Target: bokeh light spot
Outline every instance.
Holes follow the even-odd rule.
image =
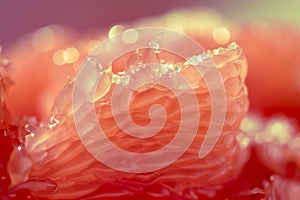
[[[45,28],[38,29],[33,35],[33,43],[37,50],[42,52],[46,52],[52,49],[56,44],[56,37],[54,32],[51,28],[47,27],[43,27]]]
[[[228,43],[231,37],[230,33],[228,29],[224,27],[220,27],[216,28],[213,32],[213,37],[215,41],[219,44],[224,44]]]

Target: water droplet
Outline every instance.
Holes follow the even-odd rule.
[[[125,75],[124,78],[124,84],[127,85],[129,84],[130,80],[130,76],[129,75]]]
[[[224,48],[220,47],[219,46],[218,51],[219,55],[224,55],[226,52]]]
[[[198,56],[193,56],[187,59],[188,63],[194,66],[196,66],[198,63]]]
[[[160,75],[165,74],[168,70],[168,65],[166,64],[162,64],[164,65],[161,65],[160,71]]]
[[[173,67],[175,71],[180,72],[181,68],[180,65],[176,64],[177,65],[173,65],[175,66]]]
[[[60,122],[59,118],[58,120],[54,115],[52,116],[51,116],[49,124],[48,122],[48,127],[51,129],[57,126]]]
[[[213,55],[219,55],[219,50],[218,49],[214,49],[213,51]]]
[[[238,45],[234,42],[230,43],[227,47],[228,48],[234,50],[238,48]]]
[[[118,84],[122,83],[121,82],[121,77],[117,75],[113,74],[112,82]]]
[[[198,63],[201,63],[203,60],[202,56],[200,55],[198,55],[197,58]]]
[[[99,73],[103,71],[103,69],[102,65],[98,63],[98,61],[94,58],[92,57],[88,57],[87,60],[87,62],[95,66],[96,68],[97,66],[97,70]]]
[[[32,130],[32,127],[28,124],[25,125],[25,130],[29,133],[33,133],[34,130]]]
[[[206,52],[203,52],[201,55],[202,60],[204,61],[210,58],[210,54]]]

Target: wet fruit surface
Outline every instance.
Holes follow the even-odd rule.
[[[243,48],[249,62],[249,74],[246,81],[250,94],[250,113],[244,118],[248,107],[247,92],[244,85],[246,61],[241,51],[233,51],[224,55],[216,55],[214,58],[224,79],[226,92],[228,99],[226,122],[221,138],[213,152],[206,158],[200,161],[190,155],[197,154],[198,145],[193,144],[187,153],[177,163],[154,173],[135,175],[122,173],[111,169],[97,161],[83,146],[76,132],[72,115],[70,98],[72,91],[72,81],[67,84],[54,103],[53,110],[54,114],[47,124],[39,128],[31,118],[15,119],[15,115],[31,114],[43,120],[49,113],[49,102],[44,100],[51,96],[52,101],[64,83],[66,74],[72,74],[73,70],[63,68],[74,63],[74,46],[64,45],[61,35],[56,35],[59,45],[48,51],[48,46],[43,46],[38,37],[30,41],[39,51],[26,53],[27,62],[21,60],[25,53],[21,50],[13,50],[12,57],[16,64],[29,66],[13,75],[13,80],[19,83],[9,97],[10,105],[13,110],[13,117],[10,116],[5,104],[5,97],[7,90],[12,84],[9,78],[8,61],[1,57],[0,104],[0,145],[1,149],[0,160],[0,199],[174,199],[292,199],[299,195],[300,159],[298,154],[300,143],[298,121],[280,116],[268,117],[279,111],[286,115],[300,119],[299,113],[298,52],[299,48],[296,43],[299,39],[299,33],[289,28],[271,27],[266,24],[256,24],[256,26],[242,27],[240,33],[231,35]],[[115,125],[111,117],[110,106],[98,99],[95,108],[102,111],[97,120],[106,128],[108,136],[118,145],[131,151],[135,151],[137,146],[148,150],[157,146],[166,144],[173,137],[165,134],[157,135],[148,145],[124,136]],[[134,120],[142,126],[145,121],[144,115],[152,103],[166,103],[168,113],[172,114],[178,105],[168,90],[159,90],[155,87],[135,94],[131,107]],[[204,82],[198,81],[198,99],[202,112],[199,133],[205,130],[210,117],[209,107],[211,103]],[[210,35],[193,34],[191,29],[188,33],[207,47],[218,46]],[[179,115],[173,114],[168,123],[173,125],[163,129],[162,133],[172,132],[178,126],[177,119]],[[39,69],[40,65],[49,66],[35,71],[39,77],[28,82],[30,78],[22,78],[28,69]],[[181,71],[191,80],[201,80],[201,77],[194,77],[193,67]],[[40,106],[37,110],[35,95],[40,94],[47,89],[49,93],[39,100]],[[37,32],[44,34],[50,29],[43,29]],[[252,114],[254,112],[261,112],[264,116]],[[49,78],[54,68],[54,78]],[[59,54],[67,55],[60,60]],[[57,80],[57,85],[49,88]],[[59,65],[64,69],[56,69]],[[47,78],[39,74],[47,74]],[[196,142],[202,141],[200,136]],[[275,41],[271,38],[281,38]],[[27,90],[30,85],[35,86]],[[152,100],[153,95],[158,98]]]

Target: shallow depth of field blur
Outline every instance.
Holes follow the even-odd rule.
[[[34,116],[41,122],[51,121],[50,114],[54,99],[69,81],[82,62],[95,46],[102,40],[130,27],[139,26],[152,26],[156,25],[173,29],[191,36],[206,49],[213,49],[221,46],[225,47],[232,42],[236,42],[242,49],[248,63],[248,75],[246,81],[249,93],[250,106],[248,116],[241,122],[241,134],[234,139],[250,154],[247,162],[248,154],[242,155],[245,160],[245,166],[239,176],[234,183],[225,184],[222,198],[226,196],[228,191],[234,194],[238,191],[243,195],[258,195],[267,197],[274,194],[269,191],[290,192],[288,185],[295,185],[299,188],[293,192],[299,194],[300,161],[297,152],[300,147],[300,14],[300,1],[296,0],[280,1],[281,0],[251,1],[227,0],[229,1],[181,0],[164,1],[160,0],[143,1],[139,0],[126,1],[108,0],[99,1],[95,0],[80,1],[70,0],[37,1],[39,0],[19,1],[0,0],[0,50],[7,59],[3,59],[1,65],[6,66],[11,66],[10,76],[15,83],[6,94],[6,103],[13,118],[28,116]],[[62,103],[67,99],[60,98],[58,104],[63,109],[68,106]],[[257,169],[257,174],[252,176],[252,169]],[[281,183],[285,184],[285,188],[276,186]],[[233,107],[229,112],[234,111],[239,108]],[[232,88],[242,83],[232,84]],[[11,157],[9,152],[6,161]],[[243,106],[248,107],[246,102]],[[244,185],[239,183],[248,183]]]
[[[300,23],[299,1],[295,0],[282,1],[276,0],[258,1],[260,0],[248,1],[240,1],[236,0],[222,1],[175,0],[162,2],[158,0],[148,1],[123,1],[111,0],[97,1],[93,0],[85,1],[61,1],[57,0],[46,2],[42,2],[35,0],[23,2],[0,0],[0,44],[3,50],[3,54],[7,55],[9,51],[15,47],[20,47],[25,38],[28,33],[32,33],[43,27],[56,24],[71,31],[69,38],[64,39],[62,48],[67,48],[70,43],[90,37],[91,30],[94,32],[92,37],[99,36],[103,38],[110,28],[118,24],[131,25],[142,20],[146,22],[150,19],[178,10],[192,13],[202,10],[208,14],[206,22],[213,21],[221,24],[219,26],[228,25],[233,31],[230,38],[225,29],[225,40],[215,42],[220,45],[227,42],[237,40],[234,35],[235,25],[245,32],[254,30],[254,34],[258,33],[258,37],[265,35],[268,39],[268,44],[272,39],[275,44],[281,43],[283,47],[288,49],[292,52],[294,48],[290,48],[285,43],[283,38],[278,38],[285,34],[277,34],[278,30],[297,29],[295,30],[298,31]],[[273,60],[268,55],[266,51],[281,47],[279,46],[273,47],[269,46],[263,42],[256,42],[265,49],[260,52],[258,47],[250,48],[251,44],[245,47],[247,53],[259,61],[255,62],[250,61],[251,65],[259,64],[259,74],[252,73],[251,68],[256,67],[250,65],[250,77],[248,81],[254,84],[256,88],[261,88],[261,84],[264,84],[264,88],[272,87],[272,90],[277,90],[285,96],[289,95],[292,100],[288,99],[278,100],[275,106],[269,105],[262,111],[260,106],[256,107],[256,101],[259,105],[264,104],[264,100],[270,97],[265,90],[255,91],[257,99],[251,105],[255,111],[261,111],[268,115],[272,115],[276,113],[281,113],[284,107],[284,113],[293,117],[300,118],[300,106],[295,98],[300,96],[293,89],[288,93],[285,80],[279,81],[277,85],[271,84],[267,81],[261,80],[267,75],[268,77],[275,76],[282,73],[284,63],[278,63],[280,69],[277,74],[270,74],[269,70],[273,68],[269,66],[261,67],[260,60]],[[8,97],[8,106],[13,114],[18,112],[22,115],[28,115],[37,114],[31,108],[30,102],[20,102],[20,109],[10,101],[12,97]],[[211,30],[204,36],[213,37],[218,34],[224,34],[224,29],[219,29]],[[52,38],[46,34],[42,38],[36,37],[38,41],[37,45],[45,43],[45,38],[50,43]],[[49,97],[46,94],[35,100],[39,103],[45,103],[44,99]],[[179,20],[177,25],[176,17],[172,22],[177,28],[186,22]],[[245,33],[242,33],[241,44],[242,46],[244,41],[249,41],[251,38],[244,37]],[[19,62],[12,63],[13,67],[21,68]],[[193,26],[202,26],[201,20]],[[47,111],[40,112],[48,112],[52,104],[50,100]],[[298,81],[293,87],[300,88]],[[35,95],[28,92],[24,97]],[[251,74],[255,74],[255,80],[251,79]],[[288,79],[289,73],[295,72],[287,72],[285,79]],[[12,89],[12,93],[20,92]],[[282,79],[282,77],[277,77],[273,79]],[[26,111],[25,106],[31,109]],[[250,90],[250,100],[252,100],[251,94]],[[48,48],[47,45],[41,48]],[[204,46],[204,48],[212,48],[210,47]],[[58,66],[55,70],[59,71]],[[279,49],[275,50],[280,53]],[[263,76],[261,72],[265,72]]]
[[[246,1],[230,0],[226,1],[216,0],[209,1],[201,0],[178,0],[162,2],[158,0],[146,1],[141,1],[135,0],[129,1],[107,0],[99,1],[93,0],[83,1],[73,1],[69,0],[63,1],[56,0],[47,2],[41,2],[37,0],[31,0],[24,2],[4,0],[0,0],[0,22],[1,26],[0,37],[0,44],[5,47],[15,44],[23,34],[34,31],[41,27],[52,24],[58,24],[72,28],[84,33],[87,29],[94,28],[109,28],[115,24],[127,22],[131,22],[148,17],[154,17],[166,13],[175,9],[186,8],[184,9],[207,8],[216,11],[226,19],[241,22],[241,23],[258,20],[263,20],[290,24],[296,27],[300,26],[300,11],[299,13],[300,2],[296,0],[289,0],[285,1],[275,0],[258,1],[260,0]]]

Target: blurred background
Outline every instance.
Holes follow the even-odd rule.
[[[0,45],[5,46],[15,43],[17,39],[25,33],[34,31],[39,28],[51,24],[60,24],[77,30],[84,33],[86,29],[97,27],[108,28],[115,24],[134,21],[146,17],[151,17],[163,14],[178,8],[185,8],[189,9],[199,7],[209,8],[217,11],[228,20],[233,20],[241,22],[256,20],[263,20],[278,21],[295,25],[300,25],[300,2],[297,0],[289,0],[285,1],[279,0],[267,0],[263,1],[257,0],[246,1],[236,0],[229,0],[225,1],[219,0],[172,0],[168,1],[154,0],[149,1],[133,0],[88,0],[84,1],[74,0],[54,0],[50,1],[30,0],[25,1],[9,0],[0,0]]]
[[[235,41],[242,47],[247,58],[249,67],[247,80],[250,102],[250,110],[268,116],[279,114],[283,114],[296,119],[300,122],[300,20],[300,0],[267,0],[263,1],[257,0],[248,1],[234,0],[223,1],[219,0],[172,0],[168,1],[154,0],[149,1],[133,0],[88,0],[84,1],[74,0],[54,0],[50,1],[30,0],[25,1],[7,0],[0,0],[0,44],[3,50],[3,54],[8,57],[14,69],[11,76],[15,83],[7,95],[7,104],[13,116],[33,115],[40,119],[47,119],[55,98],[72,72],[72,67],[79,66],[93,47],[111,34],[120,31],[118,24],[124,25],[123,29],[129,26],[151,26],[156,25],[175,29],[191,36],[207,49],[228,45],[230,41]],[[54,24],[61,26],[52,26]]]
[[[13,80],[14,84],[2,84],[0,90],[0,106],[4,98],[12,119],[36,119],[40,122],[48,122],[56,124],[53,108],[68,113],[70,96],[65,86],[69,84],[84,60],[94,47],[101,41],[132,26],[160,26],[174,29],[192,37],[206,49],[213,49],[221,46],[225,47],[234,40],[243,50],[238,49],[242,58],[246,57],[248,65],[243,58],[241,63],[233,59],[233,66],[240,65],[244,67],[248,66],[248,72],[246,83],[249,93],[250,108],[247,116],[262,116],[262,118],[271,119],[262,133],[261,126],[265,121],[260,118],[251,121],[251,117],[242,124],[243,131],[254,134],[258,146],[257,155],[262,155],[262,166],[258,158],[253,154],[238,181],[232,186],[237,188],[246,186],[248,190],[241,189],[245,195],[251,193],[249,188],[255,190],[268,180],[271,174],[282,174],[289,178],[293,176],[300,177],[299,151],[300,131],[300,0],[294,0],[188,0],[80,0],[53,0],[49,1],[33,0],[0,0],[0,66],[1,84],[3,74]],[[2,175],[0,182],[0,200],[2,189],[2,182],[6,188],[10,184],[4,163],[8,161],[12,150],[10,134],[0,134],[1,149],[0,160],[0,173],[5,173],[4,180]],[[282,194],[292,194],[292,199],[300,194],[292,193],[298,191],[299,185],[283,185],[274,185],[275,190],[287,190]],[[287,149],[285,144],[291,140],[295,141],[295,149]],[[240,79],[231,85],[233,89],[241,87]],[[230,107],[229,112],[239,112],[239,107]],[[266,135],[266,140],[262,144],[259,134]],[[277,147],[277,140],[284,141],[283,146]],[[299,132],[297,139],[291,136],[295,131]],[[246,147],[249,143],[250,139],[246,137],[242,141],[246,141]],[[19,140],[14,134],[21,134],[14,130],[12,135]],[[274,140],[276,145],[270,144],[270,138]],[[244,151],[240,151],[241,155],[246,158]],[[61,93],[61,98],[54,99]],[[270,174],[269,168],[275,171]],[[249,187],[247,182],[253,182]],[[284,154],[289,155],[286,160]],[[234,66],[232,72],[236,73]],[[7,85],[11,88],[6,90]],[[233,189],[234,193],[239,190]]]

